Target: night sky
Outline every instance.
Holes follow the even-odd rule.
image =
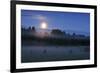
[[[47,29],[51,30],[54,29],[59,29],[66,32],[70,31],[71,33],[71,31],[77,33],[77,32],[82,33],[89,35],[90,31],[90,14],[88,13],[84,13],[80,12],[82,13],[76,12],[62,12],[48,11],[44,11],[30,10],[21,10],[21,25],[26,28],[30,27],[28,26],[33,26],[37,29],[41,28],[40,27],[41,22],[46,22],[47,24]]]

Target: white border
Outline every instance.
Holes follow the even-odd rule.
[[[16,8],[16,67],[17,69],[30,68],[34,68],[45,67],[49,67],[62,66],[66,66],[79,65],[94,64],[94,10],[92,9],[76,8],[64,7],[59,7],[45,6],[28,5],[18,5],[17,3]],[[90,37],[91,35],[90,40],[90,60],[86,60],[72,61],[63,61],[49,62],[41,62],[37,63],[39,62],[35,63],[34,62],[32,63],[21,63],[21,9],[32,10],[36,10],[51,11],[55,11],[70,12],[79,12],[86,13],[90,13]]]

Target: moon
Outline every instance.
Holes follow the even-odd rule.
[[[41,29],[46,29],[47,27],[47,23],[46,22],[42,22],[41,25]]]

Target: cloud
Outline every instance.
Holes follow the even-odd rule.
[[[42,15],[36,15],[31,17],[33,18],[31,19],[36,19],[42,21],[46,21],[46,17]]]

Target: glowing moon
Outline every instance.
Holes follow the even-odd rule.
[[[41,24],[41,28],[44,29],[48,28],[47,27],[47,23],[46,22],[42,22]]]

